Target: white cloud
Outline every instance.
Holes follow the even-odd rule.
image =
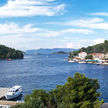
[[[45,46],[41,46],[40,43],[41,40],[42,44],[42,45],[46,44],[44,42],[44,40],[46,40],[48,44],[49,41],[48,40],[49,38],[52,39],[52,37],[58,37],[67,36],[68,34],[68,33],[72,35],[73,34],[85,34],[83,35],[94,33],[91,30],[87,29],[73,29],[75,28],[61,30],[57,31],[50,30],[42,28],[37,28],[35,25],[31,24],[27,24],[23,26],[21,26],[15,23],[11,22],[12,23],[8,23],[0,24],[0,31],[1,29],[0,36],[0,44],[1,44],[11,47],[21,49],[33,49],[37,48],[36,44],[38,44],[38,49],[40,45],[40,48],[41,47],[45,47]],[[80,44],[77,44],[77,47],[79,47],[78,45]],[[68,46],[69,48],[69,45]]]
[[[108,13],[106,12],[100,12],[98,13],[91,13],[88,15],[99,16],[108,16]]]
[[[56,0],[10,0],[7,2],[8,3],[0,7],[0,18],[5,17],[18,17],[33,16],[38,16],[36,15],[42,16],[40,15],[47,16],[53,16],[59,13],[64,10],[65,4],[58,4],[52,3]]]
[[[66,33],[79,33],[86,34],[90,34],[94,33],[94,31],[87,29],[75,29],[71,28],[73,29],[67,29],[61,32]]]
[[[93,42],[93,45],[101,43],[103,43],[105,39],[101,38],[97,39],[95,39],[91,42]]]
[[[72,43],[67,43],[66,47],[67,45],[67,48],[72,48],[77,49],[81,48],[81,44],[80,43],[76,43],[70,42]]]
[[[62,24],[61,22],[61,25],[65,25],[66,26],[67,25],[68,26],[81,27],[79,28],[83,27],[81,28],[95,29],[108,30],[108,22],[105,22],[104,19],[98,18],[93,18],[89,19],[83,19],[71,21],[66,22]],[[59,24],[60,24],[60,23],[59,22]]]
[[[27,24],[23,26],[21,26],[15,23],[11,22],[12,23],[8,23],[0,24],[0,31],[1,29],[0,35],[4,35],[17,34],[26,34],[26,36],[29,32],[29,34],[33,34],[33,33],[38,36],[48,36],[46,37],[60,36],[64,34],[71,33],[72,34],[76,33],[77,35],[77,33],[84,34],[88,34],[95,33],[91,30],[87,29],[77,29],[71,28],[57,31],[49,30],[47,29],[34,27],[34,25],[32,24]]]
[[[20,27],[18,24],[14,23],[3,23],[5,24],[0,24],[0,32],[1,30],[0,35],[5,35],[9,34],[7,35],[12,34],[21,34],[28,33],[32,33],[37,32],[42,30],[38,28],[34,28],[32,24],[28,24],[24,26]]]

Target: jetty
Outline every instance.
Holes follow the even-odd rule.
[[[0,88],[0,108],[3,107],[7,108],[11,108],[10,107],[15,105],[19,103],[20,102],[12,101],[8,101],[4,99],[6,93],[8,92],[9,88]],[[7,107],[5,107],[5,106],[6,106]]]
[[[108,103],[104,103],[101,107],[102,108],[108,108]]]
[[[0,100],[4,98],[5,94],[8,92],[9,88],[0,88]]]

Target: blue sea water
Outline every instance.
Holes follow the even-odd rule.
[[[30,94],[34,89],[44,89],[47,91],[56,88],[56,85],[60,85],[65,83],[68,77],[69,76],[73,76],[76,72],[83,73],[88,77],[91,78],[95,78],[99,80],[100,86],[100,90],[98,90],[102,92],[102,94],[101,98],[105,100],[105,102],[108,102],[108,66],[103,65],[89,64],[88,64],[68,63],[66,59],[69,56],[67,55],[26,55],[24,59],[20,60],[14,60],[10,61],[2,60],[0,62],[0,87],[11,87],[14,85],[21,85],[23,89],[23,99],[26,94]]]

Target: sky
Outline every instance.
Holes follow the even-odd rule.
[[[108,0],[0,0],[0,44],[17,49],[22,50],[34,49],[43,48],[72,48],[77,49],[82,47],[86,47],[90,45],[93,45],[104,42],[104,40],[108,40]]]

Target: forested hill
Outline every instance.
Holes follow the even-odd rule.
[[[10,48],[3,45],[0,45],[0,59],[23,59],[23,53],[21,51]]]
[[[72,51],[73,55],[77,55],[79,52],[83,51],[89,53],[87,54],[92,53],[108,53],[108,40],[105,40],[104,43],[97,44],[92,46],[87,46],[89,47],[85,48],[84,47],[79,50],[73,52]]]

